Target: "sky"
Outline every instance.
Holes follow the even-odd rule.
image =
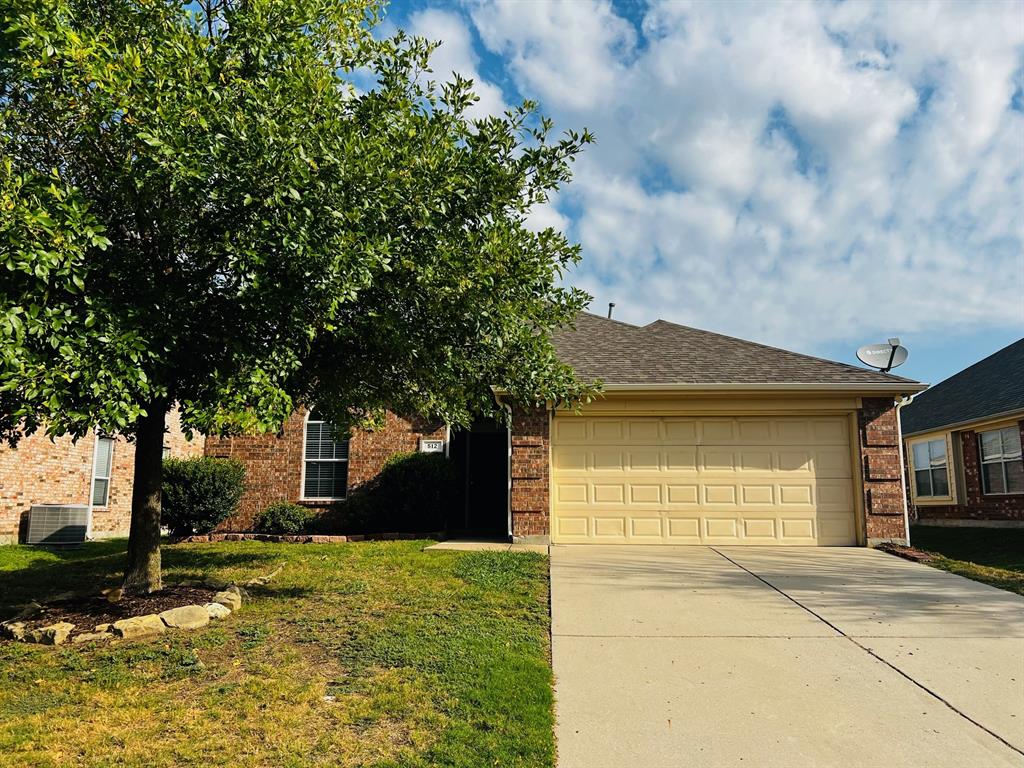
[[[617,319],[644,325],[658,318],[854,364],[856,347],[898,336],[910,351],[909,361],[894,372],[933,384],[1024,336],[1024,2],[764,2],[659,2],[594,0],[430,3],[393,2],[383,31],[396,27],[444,43],[431,61],[435,77],[445,79],[454,71],[475,80],[474,115],[496,114],[528,97],[561,129],[591,129],[598,139],[576,163],[574,180],[530,217],[533,227],[556,226],[582,246],[583,259],[566,280],[594,295],[592,311],[604,314],[613,300]]]

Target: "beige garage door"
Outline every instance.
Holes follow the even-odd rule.
[[[552,436],[553,542],[560,543],[853,545],[857,544],[849,425],[846,417],[655,418],[560,415],[554,419]]]

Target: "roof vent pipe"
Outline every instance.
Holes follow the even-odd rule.
[[[607,315],[608,319],[612,319],[613,310],[616,305],[615,302],[609,302],[608,307],[608,313]]]

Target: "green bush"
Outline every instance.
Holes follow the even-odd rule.
[[[307,532],[311,527],[317,515],[310,509],[298,504],[286,502],[277,502],[271,504],[259,514],[254,522],[254,530],[259,533],[292,535]]]
[[[446,520],[456,495],[456,473],[452,464],[444,454],[411,452],[395,454],[389,458],[377,477],[356,492],[345,504],[345,515],[352,525],[357,525],[366,532],[430,532],[442,530],[446,527]]]
[[[235,513],[244,490],[245,469],[238,460],[205,457],[182,459],[166,458],[163,463],[162,508],[162,522],[175,537],[208,533],[230,516]]]

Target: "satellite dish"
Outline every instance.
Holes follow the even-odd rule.
[[[890,338],[888,343],[865,345],[857,349],[857,356],[860,361],[871,367],[878,368],[882,372],[886,372],[903,364],[908,358],[908,350],[900,344],[900,338]]]

